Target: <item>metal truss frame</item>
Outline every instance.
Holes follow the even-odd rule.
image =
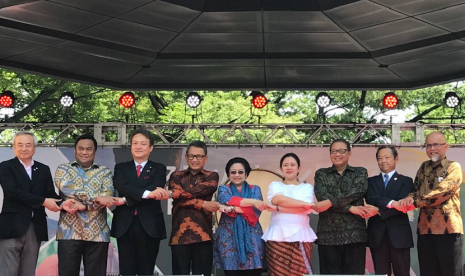
[[[382,144],[392,144],[399,146],[419,147],[425,142],[425,134],[432,131],[442,131],[447,135],[449,146],[458,147],[465,147],[465,124],[427,124],[409,123],[387,124],[130,124],[115,122],[105,122],[101,123],[8,123],[0,125],[0,146],[11,146],[11,137],[15,131],[32,131],[39,137],[38,145],[46,147],[55,146],[72,146],[75,138],[79,135],[85,133],[93,134],[101,147],[129,147],[129,134],[134,129],[144,126],[155,135],[155,147],[181,147],[196,139],[205,141],[207,145],[217,147],[303,147],[326,146],[334,139],[345,138],[355,146],[361,146],[370,147]]]

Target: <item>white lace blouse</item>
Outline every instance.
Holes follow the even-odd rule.
[[[312,242],[318,239],[310,224],[309,212],[298,214],[292,214],[280,212],[273,212],[271,215],[270,225],[261,238],[266,241],[289,242]],[[270,203],[275,196],[281,195],[311,203],[314,201],[314,189],[312,185],[307,183],[302,183],[298,185],[290,185],[275,181],[269,185],[267,199]]]

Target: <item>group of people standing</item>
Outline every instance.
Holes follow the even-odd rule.
[[[37,143],[36,137],[30,132],[17,132],[13,139],[13,147],[16,157],[0,164],[0,180],[4,193],[3,211],[0,215],[0,276],[34,275],[40,243],[48,239],[45,209],[55,212],[60,211],[57,236],[58,244],[58,273],[63,276],[77,276],[83,261],[85,275],[105,275],[109,239],[111,235],[117,239],[120,275],[149,275],[153,274],[161,240],[167,237],[160,200],[173,199],[171,236],[172,270],[174,275],[211,275],[212,265],[224,269],[226,275],[260,275],[266,267],[270,276],[294,276],[313,273],[311,258],[313,241],[318,244],[320,274],[365,274],[365,258],[367,245],[371,250],[376,274],[410,275],[410,249],[414,245],[407,212],[420,207],[417,245],[421,276],[461,276],[463,231],[459,196],[462,173],[459,163],[446,159],[447,144],[443,134],[435,131],[427,136],[425,147],[429,160],[422,164],[414,180],[395,171],[399,157],[395,147],[384,145],[377,148],[376,157],[381,173],[369,178],[365,167],[353,167],[348,164],[351,153],[350,143],[342,139],[334,140],[329,149],[332,166],[316,171],[313,185],[299,181],[300,159],[295,153],[288,153],[280,159],[280,168],[284,179],[270,183],[265,202],[260,187],[247,182],[251,167],[247,160],[237,157],[229,160],[225,169],[230,182],[218,188],[219,174],[203,169],[208,159],[207,147],[203,142],[195,141],[188,145],[185,157],[188,169],[171,173],[166,190],[166,166],[148,160],[154,144],[154,136],[146,129],[136,129],[131,138],[131,151],[133,160],[116,164],[113,177],[108,168],[94,162],[98,144],[92,135],[82,135],[74,142],[75,161],[58,166],[53,181],[49,167],[32,159]],[[263,232],[259,219],[262,210],[271,212],[270,226]],[[313,212],[319,212],[319,219],[316,234],[310,226],[309,214]],[[212,232],[212,212],[221,211],[221,217],[216,233]],[[107,221],[107,207],[115,206],[111,231]],[[217,201],[211,200],[218,191]],[[57,196],[53,183],[60,192]]]

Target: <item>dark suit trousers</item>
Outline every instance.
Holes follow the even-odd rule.
[[[58,260],[59,276],[79,276],[81,263],[83,259],[84,271],[84,276],[106,276],[107,261],[109,242],[96,242],[77,240],[58,240]]]
[[[173,275],[189,275],[191,271],[191,263],[192,265],[192,274],[195,275],[201,275],[201,274],[210,276],[212,268],[213,260],[213,250],[211,241],[202,242],[184,245],[171,245],[172,257],[172,269]]]
[[[392,270],[393,270],[395,276],[409,276],[410,266],[410,248],[394,248],[389,237],[388,231],[385,231],[383,238],[379,247],[375,248],[371,248],[370,247],[375,270],[375,274],[384,275],[382,274],[392,275]],[[392,269],[391,268],[392,263]]]
[[[418,235],[418,240],[417,244],[420,272],[421,276],[462,276],[462,234],[445,234],[441,235],[425,234],[423,235]]]
[[[367,243],[351,243],[353,244],[339,245],[319,245],[318,248],[319,254],[320,274],[350,274],[358,274],[365,275],[366,244]]]
[[[148,235],[141,224],[138,216],[136,215],[133,220],[131,225],[126,233],[122,237],[117,239],[119,258],[119,267],[121,275],[153,275],[154,270],[159,249],[160,239],[155,239]]]

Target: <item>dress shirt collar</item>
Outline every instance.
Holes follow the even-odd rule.
[[[100,166],[99,164],[95,163],[93,163],[90,167],[85,169],[83,168],[85,171],[92,169],[99,168]],[[71,162],[70,165],[76,167],[80,167],[82,168],[81,164],[78,164],[80,163],[76,161],[78,160],[75,160]]]
[[[204,169],[200,169],[202,170],[199,170],[197,174],[200,173],[204,175],[206,175],[207,171]],[[193,174],[192,174],[189,168],[185,170],[183,174],[186,175],[190,173],[190,174],[195,175]]]
[[[30,165],[28,166],[21,160],[18,157],[18,159],[26,171],[26,172],[31,180],[32,180],[32,168],[34,164],[34,160],[32,160]]]
[[[142,166],[141,170],[144,168],[148,161],[148,160],[145,161],[141,163],[139,163],[134,160],[135,166],[137,170],[137,166],[140,165]]]
[[[26,170],[32,168],[32,167],[34,164],[34,160],[31,160],[31,162],[30,166],[27,166],[23,161],[18,158],[18,159],[22,165],[23,165]]]
[[[333,164],[330,168],[329,166],[329,172],[334,172],[338,173],[337,170]],[[344,171],[348,170],[353,171],[355,171],[355,169],[351,166],[347,164],[346,169]]]
[[[385,179],[385,175],[388,175],[388,179],[390,180],[395,172],[397,171],[394,170],[390,172],[386,174],[387,173],[381,172],[383,179],[383,180]]]

